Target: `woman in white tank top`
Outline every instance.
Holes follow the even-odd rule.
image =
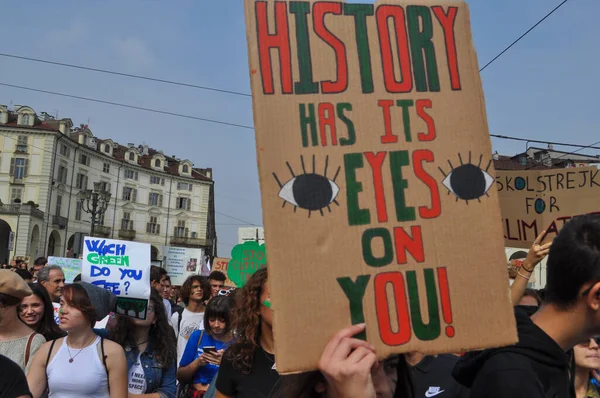
[[[68,332],[68,336],[43,345],[36,354],[27,377],[30,388],[34,398],[39,398],[48,389],[48,398],[127,398],[127,366],[123,349],[116,343],[102,339],[94,333],[92,328],[100,315],[94,310],[99,306],[91,301],[87,291],[93,292],[91,297],[96,297],[98,292],[93,289],[104,290],[90,284],[76,283],[64,287],[60,303],[60,328]]]

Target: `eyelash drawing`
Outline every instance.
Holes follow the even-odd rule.
[[[322,217],[324,214],[323,209],[326,208],[331,212],[330,204],[333,203],[340,206],[336,199],[339,192],[339,187],[335,182],[342,167],[338,167],[332,181],[327,176],[328,164],[329,156],[326,157],[324,171],[323,175],[316,173],[315,155],[312,156],[312,173],[307,173],[303,156],[300,157],[303,174],[296,175],[290,163],[286,161],[286,164],[292,176],[292,178],[283,185],[274,171],[272,174],[280,188],[278,195],[283,201],[283,208],[288,203],[294,206],[294,213],[298,207],[302,209],[308,210],[308,217],[310,217],[313,211],[319,211]]]
[[[481,169],[481,164],[484,156],[480,154],[479,162],[476,166],[472,162],[470,151],[469,156],[468,163],[464,163],[460,154],[458,154],[460,165],[456,169],[448,159],[450,171],[446,174],[442,168],[438,167],[445,179],[441,182],[448,190],[448,194],[453,193],[456,197],[456,202],[460,199],[465,201],[468,206],[470,200],[476,200],[481,203],[480,197],[485,195],[489,198],[488,192],[495,180],[488,172],[492,162],[491,158],[485,170]]]

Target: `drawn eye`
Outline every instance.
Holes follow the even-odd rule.
[[[489,196],[487,192],[494,183],[493,177],[487,172],[493,160],[490,160],[485,170],[481,169],[482,155],[480,157],[478,165],[471,164],[471,153],[469,153],[469,159],[468,163],[464,164],[460,154],[458,154],[461,165],[455,168],[449,160],[448,161],[451,171],[447,174],[440,168],[439,169],[445,178],[441,183],[449,189],[449,193],[455,194],[457,202],[460,199],[465,200],[468,205],[468,200],[477,200],[481,202],[479,198],[484,195]]]
[[[295,212],[298,207],[302,209],[308,210],[310,216],[313,211],[318,211],[324,216],[323,209],[326,208],[331,212],[330,204],[334,203],[339,206],[339,202],[335,201],[340,189],[335,182],[340,171],[340,166],[337,170],[333,180],[327,179],[328,155],[326,158],[324,171],[323,175],[316,173],[315,164],[315,158],[313,155],[312,173],[307,173],[303,158],[301,155],[301,162],[303,174],[297,175],[294,172],[289,162],[285,162],[292,176],[292,178],[283,185],[275,173],[272,173],[280,188],[278,196],[284,200],[282,208],[288,203],[292,204]]]

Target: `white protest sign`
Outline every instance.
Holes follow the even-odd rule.
[[[171,247],[163,246],[164,260],[163,262],[168,273],[171,278],[172,285],[181,286],[189,276],[201,274],[202,270],[204,267],[204,250],[195,248]]]
[[[65,283],[73,283],[76,276],[81,273],[82,265],[82,260],[75,258],[54,257],[50,256],[52,257],[48,257],[48,265],[53,265],[60,266],[65,276]]]
[[[116,313],[140,319],[145,319],[151,290],[150,281],[150,245],[142,243],[90,237],[85,237],[84,244],[82,272],[82,280],[98,286],[110,291],[117,296]]]

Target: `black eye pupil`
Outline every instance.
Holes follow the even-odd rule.
[[[453,170],[450,179],[450,184],[457,197],[464,200],[472,200],[481,197],[486,191],[486,184],[485,177],[482,170],[477,166],[470,164],[464,164]]]
[[[300,208],[313,211],[322,209],[331,203],[333,192],[330,181],[324,176],[316,174],[303,174],[296,177],[292,187],[294,199]]]

